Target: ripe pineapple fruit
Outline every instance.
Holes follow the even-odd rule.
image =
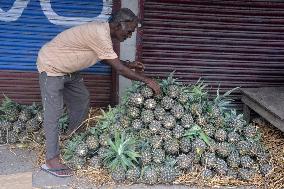
[[[97,156],[93,156],[89,161],[89,166],[94,167],[92,168],[98,169],[102,167],[101,159]]]
[[[217,174],[219,175],[226,176],[228,171],[228,166],[226,162],[226,161],[220,158],[216,158],[216,164],[214,168]]]
[[[177,154],[179,151],[179,143],[177,139],[172,138],[172,139],[165,140],[164,144],[164,148],[167,153],[172,154]]]
[[[135,129],[135,130],[139,130],[143,128],[144,124],[143,123],[140,119],[134,119],[131,124],[131,127]]]
[[[153,149],[154,148],[155,149],[163,147],[162,146],[163,140],[161,136],[159,135],[155,135],[150,138],[150,143]]]
[[[156,120],[154,120],[150,122],[149,126],[149,130],[151,130],[151,132],[155,134],[159,133],[162,126],[161,122]]]
[[[37,118],[35,117],[33,118],[28,120],[25,125],[27,130],[27,131],[31,133],[31,132],[35,132],[39,130],[40,128],[40,123],[39,123]]]
[[[145,98],[151,98],[154,94],[153,90],[147,86],[143,86],[140,91],[141,95]]]
[[[227,138],[227,133],[224,129],[220,128],[221,129],[217,129],[215,132],[214,137],[217,141],[222,142],[226,140]]]
[[[160,137],[161,135],[162,139],[167,140],[172,138],[172,134],[171,130],[165,128],[161,128],[160,131]]]
[[[99,139],[95,136],[93,135],[91,135],[87,137],[86,140],[86,144],[89,150],[97,150],[99,147]]]
[[[140,116],[140,112],[139,108],[135,107],[129,107],[128,106],[127,113],[129,116],[129,117],[134,119],[139,117]]]
[[[175,118],[179,119],[183,116],[184,112],[184,109],[182,105],[180,104],[176,104],[172,107],[171,112],[171,113]]]
[[[135,166],[130,168],[126,171],[126,179],[131,182],[136,183],[140,177],[141,173],[141,171],[139,167]]]
[[[240,168],[238,174],[238,178],[240,178],[242,180],[249,180],[253,178],[255,174],[255,173],[252,169],[244,168]]]
[[[162,183],[172,183],[180,174],[180,170],[175,166],[177,161],[174,159],[170,157],[167,157],[164,165],[160,167],[159,174],[159,181]]]
[[[156,99],[147,99],[144,103],[144,107],[147,109],[152,109],[150,110],[154,109],[155,109],[155,108],[157,104],[158,103],[154,100]]]
[[[180,86],[173,84],[172,84],[168,86],[167,94],[169,97],[174,99],[178,97],[181,91],[181,90]]]
[[[256,127],[253,125],[251,124],[249,125],[245,127],[244,126],[243,132],[245,137],[249,138],[253,138],[257,135],[258,131]]]
[[[108,133],[101,133],[103,134],[99,135],[99,144],[102,146],[108,146],[108,141],[110,137]]]
[[[74,155],[69,161],[67,161],[68,168],[69,166],[70,168],[75,170],[78,169],[83,169],[81,168],[85,165],[86,161],[86,158],[84,157],[82,157]]]
[[[151,184],[149,185],[156,184],[158,180],[158,175],[156,170],[155,167],[151,166],[147,166],[143,168],[142,173],[142,181],[146,184]]]
[[[141,115],[141,120],[146,124],[147,124],[153,121],[154,119],[154,115],[152,110],[142,110]]]
[[[210,152],[206,152],[202,155],[201,160],[202,165],[208,168],[210,168],[210,169],[215,167],[216,165],[216,157],[215,153]]]
[[[229,167],[234,168],[238,168],[240,164],[240,156],[238,152],[239,151],[233,151],[227,158],[227,162]]]
[[[203,130],[206,135],[213,138],[216,131],[215,127],[210,125],[207,125],[203,127]]]
[[[241,156],[242,155],[250,155],[251,153],[251,151],[249,143],[245,140],[243,140],[239,141],[236,145],[236,146]]]
[[[88,148],[87,144],[86,144],[82,142],[80,142],[77,146],[76,151],[75,152],[77,156],[81,157],[85,157],[86,156],[88,152]]]
[[[185,130],[181,125],[177,125],[173,130],[172,132],[174,137],[178,139],[182,137],[184,134]]]
[[[227,140],[229,143],[236,144],[240,141],[240,136],[237,132],[231,131],[233,132],[228,133],[227,138]]]
[[[241,164],[242,167],[245,168],[252,168],[254,164],[254,160],[249,156],[245,155],[247,156],[242,156],[240,160]]]
[[[160,121],[163,120],[164,116],[165,116],[166,112],[161,106],[156,106],[155,110],[154,111],[155,118]]]
[[[231,146],[232,145],[226,142],[220,142],[222,143],[218,143],[217,147],[216,152],[219,156],[223,158],[228,157],[231,152],[233,151],[233,147]]]
[[[205,142],[199,138],[195,138],[192,142],[192,149],[196,154],[201,155],[205,150],[207,146]]]
[[[162,149],[153,149],[152,152],[152,158],[154,162],[158,164],[163,162],[165,158],[166,155],[164,150]]]
[[[182,137],[180,140],[180,148],[181,152],[186,153],[188,153],[191,149],[192,144],[191,143],[190,139],[189,139],[186,137]]]
[[[170,115],[165,115],[164,119],[162,121],[162,125],[167,129],[171,129],[175,127],[176,125],[176,120],[174,116]]]
[[[187,113],[188,114],[184,114],[181,119],[181,125],[185,128],[190,128],[194,123],[194,121],[191,114]]]
[[[193,157],[189,155],[184,154],[180,154],[176,159],[177,159],[177,166],[182,169],[187,169],[192,165],[193,161]]]
[[[193,115],[197,116],[202,114],[202,105],[199,103],[194,103],[192,104],[191,105],[190,110],[192,115]]]
[[[152,154],[151,149],[148,148],[148,149],[143,150],[141,153],[141,161],[143,165],[147,165],[151,163],[152,159]]]
[[[141,107],[143,105],[144,101],[144,96],[143,98],[142,94],[138,93],[132,93],[130,96],[129,101],[129,105],[137,107]]]
[[[160,102],[162,107],[166,110],[169,110],[174,106],[175,102],[173,99],[168,96],[164,96],[161,101],[162,102]]]
[[[114,181],[119,183],[124,181],[126,177],[126,171],[122,166],[118,166],[112,170],[111,171],[111,177]]]

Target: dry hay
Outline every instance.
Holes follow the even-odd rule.
[[[261,119],[255,119],[254,121],[257,126],[262,134],[262,141],[271,154],[271,160],[273,164],[273,169],[265,178],[260,175],[256,175],[252,180],[247,181],[243,181],[230,178],[218,177],[217,176],[213,178],[208,180],[204,180],[201,175],[201,170],[199,169],[187,174],[184,174],[177,179],[174,183],[175,184],[202,186],[216,187],[223,186],[256,186],[259,188],[280,189],[284,189],[284,133],[277,129],[273,126],[266,122]],[[111,178],[105,169],[94,169],[87,166],[82,169],[76,171],[75,175],[78,179],[82,179],[86,180],[91,184],[98,186],[107,185],[113,185],[114,183]],[[96,118],[101,112],[97,109],[90,111],[89,116],[83,123],[85,128],[93,126],[96,121]],[[44,161],[44,145],[39,148],[34,148],[38,150],[38,158],[37,165],[41,165]]]

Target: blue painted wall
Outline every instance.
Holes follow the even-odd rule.
[[[34,71],[36,71],[36,64],[37,54],[42,45],[43,45],[59,33],[64,30],[73,26],[94,20],[107,20],[111,11],[112,3],[110,0],[86,0],[82,1],[74,0],[0,0],[0,70]],[[101,63],[97,63],[96,65],[84,71],[98,74],[109,75],[111,72],[110,67]]]

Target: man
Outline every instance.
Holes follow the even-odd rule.
[[[66,104],[70,120],[69,129],[66,135],[71,135],[79,126],[84,119],[88,111],[89,105],[89,94],[78,71],[93,65],[99,60],[103,60],[121,75],[132,80],[136,80],[141,81],[153,89],[156,94],[160,94],[160,88],[157,82],[140,74],[144,67],[143,63],[137,62],[130,64],[119,60],[117,54],[113,51],[112,41],[116,41],[122,42],[131,36],[138,24],[138,20],[134,13],[124,7],[111,17],[108,23],[92,22],[71,28],[59,34],[52,40],[43,46],[38,54],[37,67],[40,74],[39,79],[41,91],[42,101],[44,109],[44,127],[46,139],[46,163],[40,168],[56,176],[61,177],[71,176],[72,172],[68,167],[61,162],[59,148],[59,142],[58,121],[63,112],[63,105]]]

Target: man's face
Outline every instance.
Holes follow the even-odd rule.
[[[118,26],[116,31],[115,32],[115,37],[118,41],[122,42],[126,40],[126,39],[131,37],[133,32],[135,31],[135,27],[136,28],[138,23],[136,22],[120,22],[122,23]]]

